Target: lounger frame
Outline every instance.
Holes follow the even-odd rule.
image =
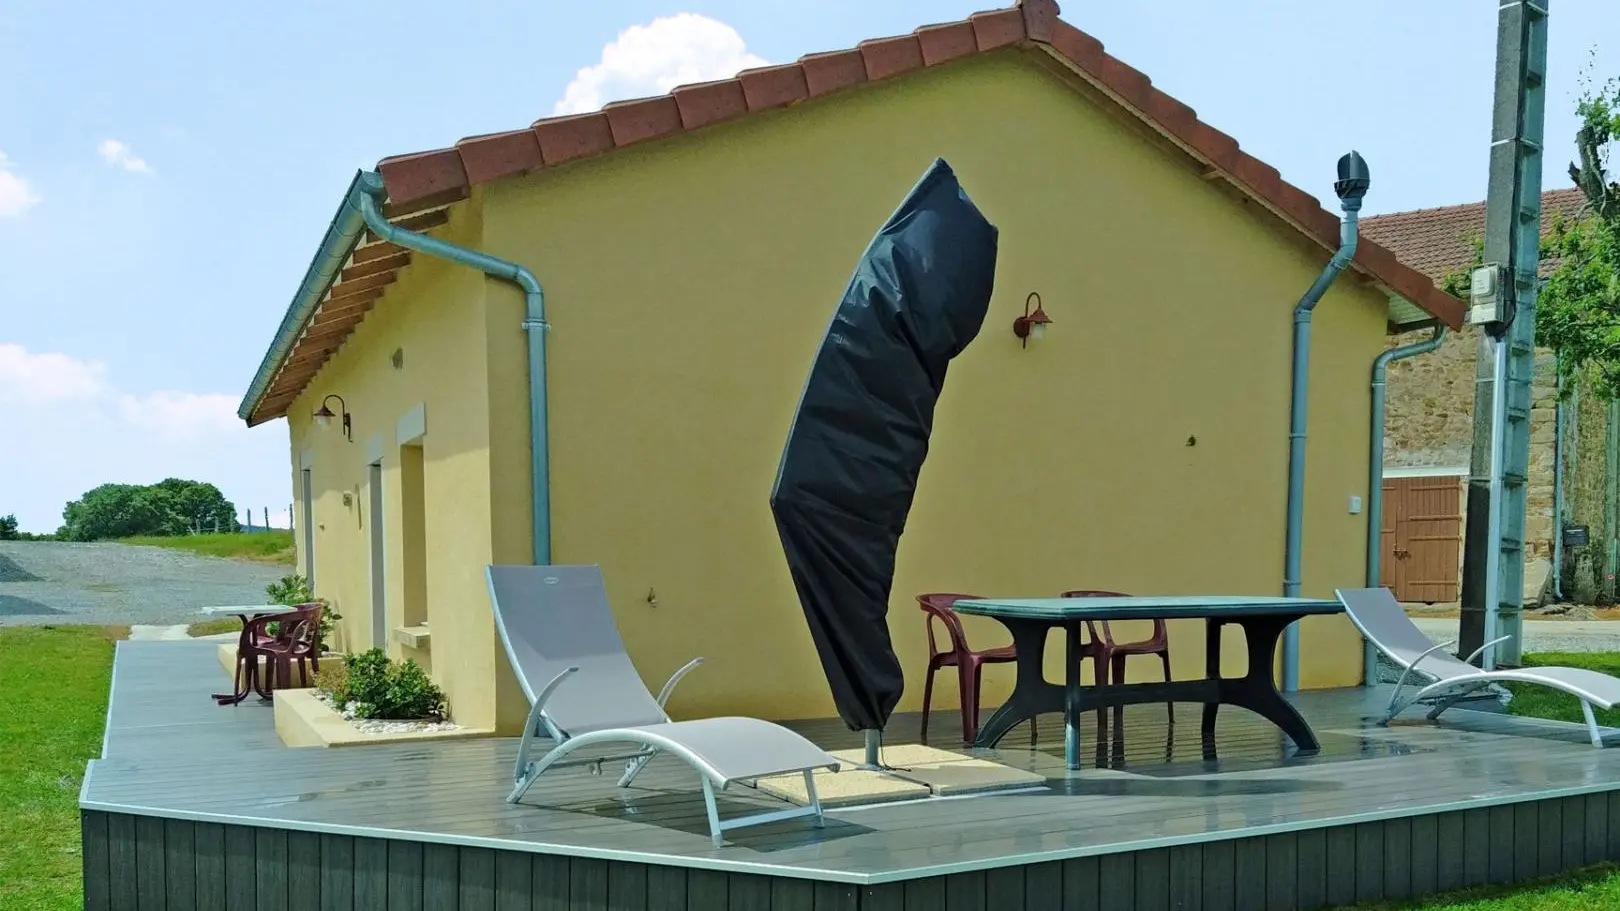
[[[604,764],[621,761],[626,764],[616,786],[628,788],[649,762],[662,752],[682,760],[699,773],[711,838],[716,848],[723,846],[723,833],[736,828],[809,817],[818,829],[826,823],[813,775],[815,769],[839,770],[836,760],[806,768],[785,769],[773,775],[802,773],[808,802],[806,806],[747,814],[721,820],[716,795],[741,778],[730,778],[681,741],[658,730],[659,726],[673,723],[664,708],[677,683],[703,662],[697,657],[674,672],[661,689],[655,700],[662,717],[649,725],[607,728],[573,736],[557,725],[546,711],[548,702],[569,677],[581,670],[576,666],[567,667],[546,683],[534,696],[521,737],[513,772],[514,786],[505,801],[517,804],[542,774],[552,769],[587,766],[599,775]],[[515,669],[519,666],[499,604],[495,583],[490,577],[490,595],[499,633]],[[542,735],[551,741],[550,747],[537,756],[537,741]],[[614,744],[634,744],[632,751],[601,749]],[[589,755],[575,756],[583,750]]]
[[[1569,682],[1539,673],[1533,668],[1505,669],[1486,671],[1473,665],[1474,660],[1512,637],[1500,637],[1484,644],[1460,662],[1471,670],[1447,676],[1418,667],[1424,660],[1436,655],[1450,656],[1450,650],[1457,645],[1457,640],[1432,645],[1409,662],[1370,631],[1345,597],[1346,589],[1335,592],[1346,606],[1348,616],[1367,641],[1403,668],[1392,693],[1384,715],[1379,724],[1387,726],[1395,717],[1414,704],[1436,701],[1426,719],[1432,722],[1456,704],[1481,690],[1509,682],[1520,682],[1548,687],[1574,696],[1580,700],[1589,739],[1593,747],[1604,748],[1602,730],[1595,719],[1593,704],[1609,710],[1615,703]],[[1408,678],[1415,673],[1433,680],[1402,700],[1402,692]]]

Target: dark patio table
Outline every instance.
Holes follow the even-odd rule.
[[[1039,714],[1062,712],[1065,718],[1065,760],[1069,770],[1079,769],[1079,717],[1087,710],[1157,702],[1203,702],[1202,731],[1206,744],[1211,743],[1219,704],[1243,707],[1276,724],[1305,754],[1319,750],[1319,744],[1306,721],[1282,696],[1272,675],[1277,642],[1288,625],[1306,616],[1339,613],[1345,608],[1338,601],[1294,598],[1230,596],[1143,596],[1034,599],[988,599],[956,601],[952,609],[962,614],[994,617],[1009,628],[1017,650],[1017,675],[1013,694],[983,725],[973,745],[992,748],[1012,727]],[[1206,677],[1195,680],[1083,686],[1079,670],[1084,621],[1129,621],[1155,618],[1206,620]],[[1227,624],[1242,628],[1248,647],[1249,667],[1243,677],[1223,678],[1220,668],[1220,634]],[[1044,679],[1043,664],[1047,634],[1054,628],[1067,631],[1065,683],[1057,685]]]

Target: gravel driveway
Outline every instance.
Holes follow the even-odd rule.
[[[197,611],[205,605],[264,604],[266,585],[293,571],[287,566],[199,556],[161,548],[104,543],[0,542],[0,625],[92,623],[121,625],[186,623],[204,619]]]

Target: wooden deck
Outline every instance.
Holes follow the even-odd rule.
[[[1205,761],[1194,705],[1177,706],[1181,724],[1168,726],[1163,705],[1128,709],[1123,749],[1097,754],[1092,723],[1084,726],[1087,768],[1064,772],[1060,718],[1044,718],[1038,747],[1019,729],[984,757],[1044,774],[1045,784],[1019,792],[917,800],[829,811],[825,830],[794,821],[729,832],[726,847],[712,847],[695,776],[677,760],[656,759],[628,793],[582,769],[546,776],[518,806],[505,804],[516,743],[511,738],[293,751],[279,745],[266,704],[217,707],[207,696],[224,683],[210,643],[119,643],[103,757],[91,762],[81,794],[87,908],[333,908],[894,909],[909,908],[1303,909],[1422,894],[1469,884],[1514,882],[1620,856],[1620,749],[1593,750],[1579,727],[1455,709],[1440,728],[1417,720],[1380,728],[1368,722],[1387,690],[1303,693],[1295,699],[1323,742],[1319,755],[1298,758],[1277,729],[1239,710],[1224,709],[1217,730],[1218,759]],[[860,745],[837,721],[793,725],[832,750]],[[723,794],[721,813],[783,804],[747,788]],[[955,748],[960,729],[954,712],[935,715],[933,746]],[[888,735],[891,744],[915,739],[916,717],[897,716]]]

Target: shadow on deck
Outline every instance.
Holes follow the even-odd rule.
[[[1581,727],[1454,709],[1440,728],[1419,720],[1374,725],[1386,689],[1309,692],[1294,698],[1322,741],[1319,754],[1301,756],[1275,727],[1238,709],[1222,709],[1212,756],[1199,735],[1198,708],[1179,704],[1173,726],[1162,704],[1128,708],[1121,737],[1098,743],[1094,714],[1082,726],[1085,769],[1063,769],[1061,718],[1043,716],[1034,746],[1024,726],[991,751],[962,750],[956,713],[935,713],[930,744],[1037,774],[1017,790],[861,804],[829,810],[824,830],[797,820],[732,831],[722,849],[711,845],[696,775],[678,761],[659,757],[627,791],[582,768],[542,779],[519,806],[505,804],[517,744],[513,738],[299,750],[281,747],[267,705],[216,706],[206,697],[222,678],[208,643],[119,643],[103,758],[93,761],[82,790],[87,908],[543,908],[838,909],[931,908],[1309,909],[1531,878],[1620,856],[1620,751],[1592,749]],[[859,749],[862,738],[834,720],[791,724],[830,750]],[[739,786],[722,795],[721,815],[784,805],[770,794]],[[900,714],[887,731],[887,753],[916,740],[918,717]]]

